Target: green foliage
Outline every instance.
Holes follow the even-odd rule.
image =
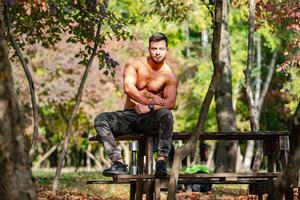
[[[66,42],[68,43],[81,44],[84,48],[74,55],[77,58],[82,58],[78,63],[86,66],[93,49],[94,42],[98,41],[101,48],[107,41],[113,37],[118,40],[125,39],[132,36],[127,30],[122,20],[116,17],[108,8],[107,1],[101,1],[96,4],[91,4],[90,1],[81,1],[77,2],[72,0],[57,0],[49,2],[41,2],[40,4],[18,3],[12,5],[9,11],[12,18],[14,33],[20,46],[24,48],[25,45],[30,45],[40,43],[46,48],[54,45],[61,40],[64,33],[67,37]],[[99,65],[100,69],[107,67],[104,73],[114,75],[114,70],[118,63],[109,56],[109,54],[100,48],[96,54],[99,60]],[[98,26],[101,26],[101,34],[95,39],[95,33]]]
[[[152,8],[153,9],[148,12],[149,15],[157,14],[161,16],[162,21],[182,21],[188,19],[188,15],[189,11],[193,10],[193,1],[171,0],[155,0],[150,2],[150,4]]]

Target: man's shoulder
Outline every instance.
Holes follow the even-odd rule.
[[[178,82],[178,78],[177,76],[169,65],[166,64],[165,69],[166,70],[164,70],[168,80],[174,82],[172,81],[177,82]]]

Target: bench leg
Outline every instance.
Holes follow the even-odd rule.
[[[160,179],[155,179],[155,200],[160,200],[160,192],[161,188]]]
[[[148,180],[146,184],[147,184],[146,195],[146,199],[149,200],[153,200],[154,188],[154,180]]]
[[[136,185],[136,198],[134,199],[138,200],[142,200],[143,194],[143,187],[144,183],[143,185],[143,180],[137,180]]]
[[[131,182],[130,185],[130,200],[135,200],[136,188],[136,182]]]

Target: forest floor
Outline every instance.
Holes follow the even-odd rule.
[[[126,185],[86,185],[86,181],[91,180],[111,180],[111,178],[105,177],[100,173],[102,172],[70,169],[64,169],[61,175],[59,190],[56,196],[52,196],[51,190],[53,179],[55,172],[52,168],[45,170],[33,170],[33,173],[36,180],[36,184],[38,191],[38,200],[105,200],[129,200],[129,186],[125,184]],[[192,192],[181,192],[177,194],[177,200],[249,200],[255,200],[259,198],[255,195],[247,195],[247,185],[217,185],[212,187],[211,191],[206,193]],[[161,199],[165,200],[167,195],[166,192],[162,192]],[[293,198],[297,200],[297,195]],[[263,199],[267,199],[266,195]]]

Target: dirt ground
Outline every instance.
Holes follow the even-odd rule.
[[[129,200],[129,187],[127,184],[117,185],[87,185],[85,181],[92,180],[109,180],[109,178],[103,176],[98,172],[86,172],[74,171],[74,170],[62,173],[60,181],[59,190],[55,196],[53,196],[51,190],[54,174],[54,170],[47,171],[43,170],[34,172],[35,181],[38,192],[38,199],[41,200]],[[258,195],[248,195],[247,185],[214,185],[211,191],[206,193],[192,192],[189,191],[185,192],[181,192],[177,194],[177,200],[258,200]],[[166,192],[161,192],[161,200],[166,200],[167,194]],[[294,190],[294,200],[298,199],[298,194],[297,190]],[[267,195],[265,195],[263,199],[267,199]]]

